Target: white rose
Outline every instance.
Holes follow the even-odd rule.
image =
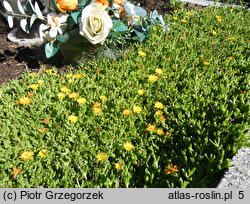
[[[112,21],[110,17],[106,11],[101,7],[95,4],[90,4],[83,9],[82,14],[80,21],[80,34],[83,36],[93,44],[103,43],[113,26]]]

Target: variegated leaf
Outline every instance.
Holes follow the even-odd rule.
[[[13,23],[14,25],[13,20],[13,16],[7,16],[7,21],[9,25],[10,28],[13,28]]]
[[[6,10],[7,11],[11,13],[13,13],[14,12],[10,4],[8,4],[10,3],[5,0],[3,1],[3,5]]]
[[[27,20],[25,19],[21,19],[20,21],[20,25],[23,31],[26,31],[24,32],[29,33],[28,24]]]
[[[21,14],[25,14],[24,8],[23,7],[20,1],[21,0],[17,0],[17,2],[18,10],[19,10]]]
[[[35,11],[36,15],[39,19],[44,20],[44,17],[41,11],[37,2],[35,2]]]

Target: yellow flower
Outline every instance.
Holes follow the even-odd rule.
[[[230,36],[228,36],[227,39],[231,41],[233,41],[237,40],[236,37]]]
[[[47,152],[46,154],[47,150],[42,149],[44,150],[39,151],[39,153],[38,153],[41,158],[45,158],[47,154]]]
[[[28,73],[28,76],[32,78],[33,78],[37,76],[38,76],[38,74],[34,72],[30,72],[32,73]]]
[[[37,90],[38,89],[40,85],[38,84],[32,84],[27,87],[30,88],[33,90]]]
[[[73,76],[73,74],[69,73],[68,74],[67,73],[65,77],[68,79],[72,78]]]
[[[179,171],[179,170],[177,165],[170,164],[166,166],[165,169],[165,173],[168,174],[173,174]]]
[[[97,158],[97,161],[102,162],[106,161],[108,159],[108,155],[106,153],[102,152],[98,154],[96,158]]]
[[[159,109],[163,109],[164,107],[164,105],[160,102],[156,102],[154,106],[155,108]]]
[[[115,163],[114,165],[117,170],[121,170],[123,166],[124,165],[120,162]]]
[[[164,135],[165,134],[163,130],[161,129],[157,129],[156,133],[159,135]]]
[[[189,12],[184,13],[188,16],[191,16],[194,15],[190,12]]]
[[[133,108],[133,112],[137,113],[141,113],[142,112],[142,108],[139,106],[134,106]]]
[[[107,97],[103,95],[99,97],[102,101],[104,101],[108,98]]]
[[[138,91],[139,96],[140,95],[144,95],[144,91],[145,90],[141,89],[139,90]]]
[[[31,104],[32,100],[31,98],[27,97],[22,97],[24,98],[20,98],[18,102],[18,104],[24,105],[28,105]]]
[[[72,79],[68,79],[67,83],[68,82],[70,84],[74,83],[73,82],[73,80]]]
[[[76,100],[78,101],[77,102],[80,104],[84,104],[88,101],[84,98],[80,98]]]
[[[157,111],[156,111],[155,115],[158,116],[162,116],[163,115],[163,111],[159,110]]]
[[[63,100],[66,96],[66,94],[61,92],[57,94],[57,97],[61,100]]]
[[[18,167],[13,167],[11,175],[12,174],[13,175],[13,179],[15,179],[17,175],[21,173],[21,169],[17,168]]]
[[[62,12],[72,11],[77,10],[78,6],[78,0],[56,0],[56,4],[58,9]]]
[[[85,77],[87,75],[83,74],[77,73],[79,74],[75,74],[74,73],[73,78],[77,79],[81,79]]]
[[[123,146],[126,151],[130,151],[134,149],[134,145],[130,142],[126,142],[126,144],[125,142]]]
[[[69,94],[71,92],[69,88],[68,90],[68,88],[64,86],[65,87],[61,87],[60,90],[62,92],[66,94]]]
[[[56,73],[53,69],[49,69],[44,72],[48,73],[50,75],[56,75]]]
[[[45,118],[40,121],[45,124],[49,124],[51,122],[50,119],[51,118]]]
[[[74,115],[70,115],[68,118],[68,120],[72,123],[76,123],[78,121],[78,117]]]
[[[232,61],[234,59],[231,55],[229,58],[228,56],[229,61]]]
[[[208,66],[211,64],[207,61],[203,61],[203,65]]]
[[[45,83],[44,80],[38,80],[38,84],[41,85]]]
[[[213,30],[212,33],[213,36],[217,35],[217,32]]]
[[[222,22],[222,17],[220,16],[216,16],[216,21],[220,23]]]
[[[37,130],[41,133],[43,134],[49,130],[48,128],[38,128]]]
[[[184,19],[182,19],[181,22],[186,24],[188,21]]]
[[[167,119],[162,115],[161,115],[159,119],[161,122]]]
[[[128,116],[132,113],[131,112],[129,109],[125,109],[124,111],[123,109],[123,115]]]
[[[149,74],[148,81],[151,83],[153,83],[157,81],[158,79],[158,77],[156,75],[152,74],[150,76]]]
[[[21,159],[25,161],[27,161],[33,158],[34,153],[31,151],[23,151],[21,155],[20,156]]]
[[[201,62],[202,62],[206,61],[204,57],[205,56],[200,56],[199,58]]]
[[[150,133],[154,131],[155,131],[156,127],[157,126],[153,125],[149,124],[146,130],[150,132]]]
[[[138,51],[138,55],[141,57],[146,57],[146,53],[142,51]]]
[[[174,20],[178,20],[178,17],[174,16],[173,18]]]
[[[98,102],[94,102],[93,107],[96,108],[100,108],[101,106],[102,105]]]
[[[101,108],[97,108],[93,107],[93,111],[94,115],[100,115],[102,113],[102,109]]]
[[[162,75],[163,74],[163,70],[159,68],[157,68],[156,67],[155,72],[157,75]]]
[[[69,98],[75,100],[79,97],[79,94],[75,92],[74,92],[70,94],[69,93]]]

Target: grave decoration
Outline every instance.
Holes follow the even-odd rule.
[[[31,39],[35,32],[44,48],[46,57],[51,59],[59,50],[63,55],[67,63],[72,63],[76,62],[81,63],[89,57],[100,58],[104,57],[115,58],[121,54],[123,50],[136,41],[142,42],[149,37],[150,32],[150,28],[154,25],[160,26],[164,32],[169,28],[165,23],[162,16],[155,10],[149,13],[144,9],[126,0],[14,0],[5,0],[1,1],[5,16],[8,22],[9,27],[21,30]]]

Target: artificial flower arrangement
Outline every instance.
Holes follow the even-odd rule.
[[[169,27],[165,24],[161,15],[155,10],[148,15],[144,8],[137,6],[126,0],[43,0],[28,0],[24,1],[20,0],[11,1],[3,0],[2,5],[5,10],[6,17],[10,27],[14,26],[14,21],[16,18],[20,28],[27,33],[29,33],[34,24],[38,24],[38,32],[41,39],[44,44],[46,57],[49,58],[55,55],[62,48],[70,50],[87,50],[88,53],[93,55],[101,48],[117,50],[127,44],[134,41],[142,41],[149,36],[150,27],[154,24],[161,26],[165,30]]]

